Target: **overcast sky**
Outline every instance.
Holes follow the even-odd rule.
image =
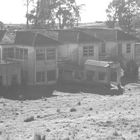
[[[0,0],[0,21],[1,21],[5,23],[26,23],[25,15],[26,11],[26,7],[24,5],[24,0]],[[108,5],[111,0],[75,0],[80,4],[85,4],[85,8],[84,6],[81,12],[82,23],[83,22],[88,22],[101,21],[106,20],[106,15],[105,11]]]

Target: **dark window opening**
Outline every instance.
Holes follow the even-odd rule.
[[[47,72],[47,77],[48,81],[55,81],[56,79],[56,70],[50,70],[48,71]]]
[[[45,82],[45,72],[41,71],[40,72],[36,72],[36,82],[40,83],[41,82]]]

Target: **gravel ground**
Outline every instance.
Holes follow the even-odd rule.
[[[66,93],[54,91],[54,97],[49,98],[45,98],[34,100],[25,100],[23,101],[0,98],[0,133],[1,137],[8,137],[12,140],[32,140],[35,134],[40,134],[46,136],[46,140],[140,140],[140,84],[130,84],[125,87],[125,93],[122,95],[115,96],[91,94],[92,93],[84,93],[82,92],[75,94]]]

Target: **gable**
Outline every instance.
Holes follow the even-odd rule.
[[[37,37],[36,35],[34,45],[36,46],[40,46],[53,45],[60,45],[60,43],[56,40],[48,37],[41,34],[37,34]]]

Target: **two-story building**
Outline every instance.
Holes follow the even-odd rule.
[[[119,64],[115,63],[113,64],[114,68],[111,67],[110,62],[106,62],[100,61],[100,54],[105,52],[103,51],[105,51],[104,41],[92,35],[90,35],[82,31],[76,30],[59,30],[58,33],[58,40],[64,43],[59,47],[58,51],[59,69],[59,78],[68,81],[74,81],[86,83],[94,83],[96,82],[109,84],[113,78],[112,77],[112,72],[114,72],[116,77],[114,81],[116,80],[117,84],[118,82],[119,84],[121,75],[120,73],[121,69]],[[87,62],[91,62],[89,61],[95,61],[93,62],[92,62],[91,66],[87,67]],[[104,78],[100,79],[100,73],[104,74]],[[99,63],[103,65],[100,66],[96,65]],[[89,76],[91,80],[89,80]],[[106,66],[107,64],[107,67],[103,67]]]
[[[100,48],[101,50],[99,54],[99,60],[105,60],[109,58],[114,58],[122,60],[125,64],[126,63],[131,60],[135,60],[135,45],[138,40],[139,39],[134,36],[117,29],[101,28],[80,28],[80,30],[90,35],[97,37],[103,41],[102,47]]]
[[[60,44],[59,41],[58,41],[40,33],[32,31],[17,31],[16,33],[15,42],[12,44],[2,44],[0,45],[2,50],[2,59],[5,61],[19,62],[19,63],[21,67],[21,82],[22,84],[33,85],[47,85],[56,83],[58,76],[57,57],[57,48]]]

